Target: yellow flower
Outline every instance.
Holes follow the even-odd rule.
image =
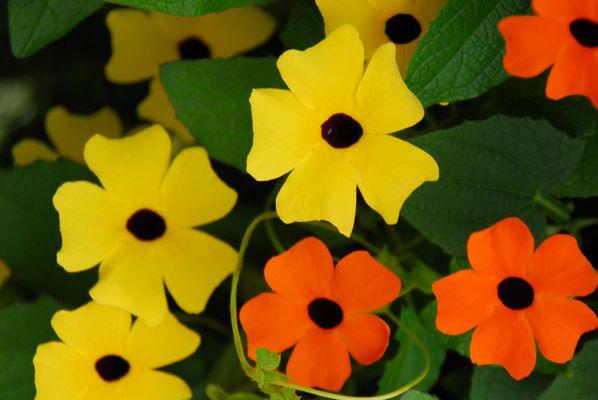
[[[212,169],[206,151],[198,147],[184,149],[170,165],[171,143],[167,132],[157,124],[132,136],[120,139],[108,139],[99,135],[92,137],[86,145],[84,154],[87,165],[98,178],[104,188],[85,181],[64,183],[56,193],[52,202],[59,213],[62,247],[57,256],[58,263],[70,273],[89,269],[100,263],[99,281],[90,291],[91,297],[98,303],[120,307],[142,318],[150,325],[158,324],[168,312],[163,280],[172,295],[181,308],[190,313],[202,312],[212,292],[235,267],[237,252],[230,245],[193,228],[222,218],[233,208],[237,197],[236,192],[221,181]]]
[[[61,156],[79,163],[84,163],[83,156],[83,149],[86,142],[95,134],[101,134],[110,138],[120,137],[123,132],[122,124],[117,114],[110,107],[105,107],[90,115],[81,115],[70,113],[65,107],[57,106],[49,110],[45,119],[45,126],[48,137],[56,149],[55,151],[42,141],[34,139],[23,139],[12,148],[12,155],[16,166],[28,165],[38,160],[55,161]]]
[[[315,0],[323,16],[327,34],[346,24],[351,24],[357,28],[364,43],[366,60],[370,58],[378,47],[390,41],[396,44],[397,54],[397,63],[402,74],[406,72],[411,57],[419,42],[427,32],[430,24],[436,17],[441,7],[445,4],[447,0]]]
[[[131,325],[131,315],[120,309],[91,302],[73,311],[58,311],[50,322],[60,340],[39,345],[33,361],[35,369],[36,400],[99,400],[110,399],[133,400],[180,400],[191,399],[192,394],[188,385],[177,376],[157,370],[187,357],[194,353],[200,342],[200,336],[180,323],[171,314],[167,315],[159,325],[152,328],[139,319]]]
[[[148,97],[139,105],[138,114],[142,118],[159,123],[175,132],[185,143],[190,143],[193,139],[189,131],[175,116],[175,112],[164,89],[159,81],[158,74],[159,65],[166,62],[183,59],[220,58],[229,57],[257,47],[271,36],[275,27],[274,19],[262,9],[255,7],[244,7],[198,17],[178,17],[157,13],[128,9],[119,9],[111,11],[107,18],[107,24],[112,36],[112,56],[106,67],[106,74],[109,80],[116,83],[129,84],[153,79]]]
[[[0,289],[4,284],[9,278],[10,276],[10,271],[8,267],[5,263],[4,261],[0,260]]]
[[[253,146],[247,159],[247,171],[258,181],[272,180],[292,171],[277,196],[276,207],[281,219],[286,223],[316,220],[327,220],[337,227],[342,234],[349,236],[353,227],[356,209],[356,187],[360,189],[366,202],[381,215],[388,224],[396,223],[403,203],[412,192],[425,181],[437,181],[439,173],[437,164],[431,156],[413,145],[388,135],[414,125],[423,118],[424,110],[418,99],[410,92],[401,78],[395,62],[395,46],[389,43],[376,50],[364,74],[364,50],[356,28],[347,25],[338,29],[317,45],[305,51],[290,50],[278,59],[278,69],[290,90],[266,89],[255,89],[250,98],[254,131]]]

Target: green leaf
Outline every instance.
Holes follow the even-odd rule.
[[[581,139],[585,142],[584,152],[578,165],[572,176],[557,190],[557,194],[562,197],[593,197],[598,196],[598,180],[596,176],[598,169],[598,133],[597,135]]]
[[[226,10],[232,8],[253,5],[263,5],[269,3],[271,0],[106,0],[107,2],[142,9],[156,11],[178,16],[197,16]]]
[[[294,49],[303,50],[313,46],[322,40],[325,36],[323,19],[318,9],[312,0],[295,0],[286,26],[279,36],[286,49]]]
[[[211,400],[263,400],[263,397],[253,393],[243,392],[239,392],[231,394],[229,393],[219,386],[211,384],[206,387],[206,393],[207,397]]]
[[[435,400],[438,398],[437,397],[424,393],[418,391],[412,390],[413,391],[409,391],[402,396],[400,400]]]
[[[517,381],[510,377],[504,369],[493,366],[485,366],[483,367],[475,367],[471,385],[470,396],[470,400],[501,400],[505,399],[514,400],[534,400],[543,392],[550,382],[550,377],[539,374],[534,374],[520,381]],[[572,397],[563,397],[563,399],[568,398],[578,398]]]
[[[102,7],[103,0],[8,0],[9,18],[9,28],[12,51],[15,56],[21,58],[29,56],[48,44],[64,36],[84,19]]]
[[[272,371],[276,370],[279,366],[281,361],[281,357],[279,354],[275,353],[263,348],[258,348],[256,352],[256,364],[258,368],[268,371]]]
[[[464,256],[466,241],[472,232],[483,229],[508,216],[518,216],[525,220],[540,239],[545,235],[546,215],[540,204],[544,204],[549,195],[572,174],[583,152],[583,142],[566,136],[544,121],[497,116],[484,121],[468,122],[456,127],[415,138],[411,142],[431,154],[440,165],[440,181],[423,185],[408,199],[403,210],[403,216],[428,239],[442,247],[450,255]]]
[[[529,7],[529,1],[523,0],[450,0],[442,10],[439,16],[432,24],[429,31],[419,45],[410,63],[405,80],[426,107],[445,100],[449,102],[476,97],[503,81],[508,75],[503,71],[502,60],[504,42],[496,27],[498,22],[504,17],[515,14],[524,14]]]
[[[595,399],[598,392],[598,379],[596,379],[596,365],[598,365],[598,340],[593,340],[586,343],[583,349],[570,363],[568,372],[557,377],[544,393],[540,396],[539,400],[559,400],[564,399],[587,400]]]
[[[97,272],[91,271],[74,274],[70,274],[56,264],[56,253],[60,246],[58,216],[52,205],[52,197],[59,186],[64,182],[84,179],[93,180],[88,170],[77,164],[65,160],[55,163],[40,162],[27,167],[0,172],[0,257],[10,266],[12,277],[15,281],[38,293],[48,294],[69,304],[78,304],[87,298],[87,293]]]
[[[61,307],[56,303],[48,298],[43,298],[34,303],[14,305],[0,311],[0,372],[0,398],[14,400],[32,400],[35,394],[34,377],[34,371],[32,361],[38,344],[53,340],[55,336],[50,324],[51,317]]]
[[[211,157],[245,171],[246,159],[252,144],[252,125],[249,98],[253,88],[280,88],[284,86],[276,67],[274,58],[240,58],[176,62],[167,64],[161,67],[160,76],[179,119],[187,126],[201,145],[205,146]]]

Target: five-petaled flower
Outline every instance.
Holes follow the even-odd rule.
[[[257,348],[264,348],[274,352],[280,352],[295,346],[286,368],[286,372],[296,384],[339,391],[351,373],[349,353],[361,364],[368,365],[380,359],[388,346],[390,330],[387,324],[377,316],[367,313],[383,307],[392,302],[400,294],[401,280],[365,251],[356,251],[343,258],[335,267],[330,253],[322,242],[314,238],[306,238],[282,254],[269,260],[264,272],[267,283],[274,293],[263,293],[247,302],[241,309],[240,320],[247,335],[249,357],[255,358]]]
[[[523,222],[516,218],[507,218],[484,230],[472,234],[467,245],[468,257],[473,269],[462,270],[439,280],[433,284],[433,290],[438,301],[437,328],[444,333],[454,335],[465,333],[475,327],[470,347],[471,361],[478,365],[497,364],[502,365],[514,379],[521,379],[531,374],[536,362],[535,338],[541,353],[549,360],[558,363],[564,363],[572,359],[578,341],[581,335],[598,327],[598,320],[592,310],[583,303],[571,297],[590,295],[597,287],[598,277],[591,265],[579,250],[576,240],[571,235],[557,234],[547,239],[534,251],[534,240],[532,234]]]
[[[370,58],[378,47],[385,43],[392,42],[396,45],[396,60],[402,74],[406,72],[410,59],[418,44],[428,31],[430,23],[434,20],[446,0],[315,0],[323,16],[327,33],[332,32],[342,25],[347,24],[354,25],[358,30],[364,43],[366,59]]]
[[[159,323],[167,312],[167,306],[164,283],[180,307],[189,313],[198,313],[203,310],[212,292],[235,267],[237,252],[227,244],[193,228],[222,218],[233,208],[237,197],[236,192],[221,181],[212,169],[205,149],[196,147],[183,150],[169,166],[171,151],[170,139],[164,128],[153,126],[132,136],[120,139],[108,139],[99,135],[92,137],[85,147],[85,161],[93,173],[97,176],[103,187],[84,181],[64,183],[54,195],[54,205],[59,214],[62,245],[57,257],[59,264],[70,272],[86,270],[100,264],[99,281],[90,291],[91,297],[99,303],[120,307],[144,319],[150,326]]]
[[[402,206],[409,195],[425,181],[436,181],[439,176],[438,165],[430,155],[407,142],[389,135],[412,126],[423,118],[424,110],[418,99],[405,85],[396,66],[394,45],[390,43],[382,46],[375,52],[364,74],[364,49],[356,28],[347,25],[338,29],[317,45],[305,51],[288,50],[278,59],[278,69],[290,90],[266,89],[254,89],[250,99],[253,121],[253,146],[247,159],[247,171],[258,181],[276,179],[292,170],[276,198],[276,210],[285,223],[319,220],[328,220],[347,236],[352,232],[356,210],[356,189],[359,188],[366,202],[383,217],[388,224],[396,223]]]
[[[107,25],[111,33],[113,54],[106,67],[106,75],[110,81],[125,84],[135,83],[151,79],[149,96],[137,107],[140,118],[159,123],[172,130],[186,143],[192,142],[192,137],[186,126],[179,121],[158,76],[158,68],[161,63],[177,60],[195,60],[213,57],[218,58],[229,57],[257,47],[270,37],[275,27],[275,20],[262,9],[255,7],[243,7],[197,17],[177,17],[159,13],[128,9],[119,9],[111,11],[107,18]]]
[[[500,21],[498,28],[506,41],[506,52],[504,58],[504,67],[509,74],[524,78],[534,77],[553,65],[547,81],[546,94],[549,99],[560,99],[567,96],[580,95],[588,97],[596,108],[598,108],[598,78],[596,77],[598,69],[598,8],[596,0],[534,0],[532,4],[537,16],[511,16]]]
[[[177,376],[157,370],[194,354],[201,340],[197,334],[180,323],[169,313],[158,326],[150,327],[139,319],[132,324],[131,315],[120,309],[91,302],[73,311],[58,311],[50,322],[60,340],[39,345],[33,361],[35,369],[36,400],[82,400],[86,399],[159,400],[182,400],[191,399],[191,391],[188,385]]]

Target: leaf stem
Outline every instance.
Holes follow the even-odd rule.
[[[366,249],[372,253],[375,254],[382,252],[382,249],[374,245],[366,239],[357,233],[353,232],[349,239],[350,239],[361,245]],[[330,225],[326,223],[320,222],[309,222],[308,225],[324,229],[336,233],[340,235],[337,229]]]
[[[570,220],[570,212],[566,205],[560,201],[550,196],[544,195],[538,192],[534,198],[535,202],[541,206],[558,224],[564,224]]]

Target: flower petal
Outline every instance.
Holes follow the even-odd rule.
[[[38,346],[33,361],[35,372],[36,399],[41,400],[51,400],[80,399],[84,396],[93,380],[90,370],[83,360],[86,360],[62,342],[49,342]]]
[[[330,287],[334,269],[332,256],[323,242],[313,237],[309,237],[300,241],[283,253],[271,258],[267,263],[264,270],[264,274],[269,287],[277,293],[290,297],[310,301],[316,298],[330,296]]]
[[[119,307],[141,318],[150,326],[154,326],[161,322],[167,311],[167,305],[162,276],[163,262],[159,255],[163,250],[161,242],[140,243],[132,239],[125,243],[112,255],[103,261],[100,267],[98,283],[90,291],[90,296],[99,303]]]
[[[598,285],[598,276],[590,263],[581,252],[575,238],[571,235],[557,234],[545,240],[537,249],[531,261],[529,269],[529,280],[537,293],[570,296],[585,296],[591,294]]]
[[[530,309],[526,311],[526,315],[538,344],[540,351],[548,360],[558,363],[566,363],[573,358],[577,344],[581,335],[598,328],[598,319],[593,311],[583,303],[577,300],[555,297],[536,297],[534,303]]]
[[[301,339],[294,349],[286,367],[286,374],[291,377],[292,383],[308,387],[318,387],[326,390],[339,391],[352,372],[349,355],[344,343],[340,338],[336,330],[326,330],[318,328],[313,328]]]
[[[426,181],[436,181],[439,177],[439,168],[432,156],[412,144],[394,137],[385,135],[378,135],[362,139],[351,151],[351,159],[357,178],[357,184],[367,204],[379,213],[384,219],[387,224],[396,224],[403,204],[412,193]]]
[[[191,390],[187,383],[177,376],[161,371],[149,370],[138,371],[125,381],[122,390],[122,398],[129,400],[189,400],[193,397]]]
[[[507,72],[512,75],[525,78],[535,76],[547,69],[556,61],[558,55],[567,39],[568,31],[568,26],[562,22],[546,18],[534,16],[524,16],[518,15],[505,18],[499,22],[498,27],[506,43],[506,52],[504,58],[504,67]]]
[[[325,39],[315,46],[304,51],[291,50],[284,53],[278,60],[278,67],[283,79],[291,90],[303,104],[311,108],[326,111],[330,114],[341,113],[350,113],[354,104],[355,92],[363,73],[364,51],[358,32],[353,26],[345,25],[332,33]]]
[[[200,343],[200,339],[199,335],[179,322],[172,314],[167,314],[164,318],[161,323],[154,327],[150,327],[141,320],[138,319],[133,326],[125,345],[125,353],[129,359],[134,360],[136,367],[144,369],[156,369],[169,365],[186,358],[195,352]]]
[[[286,223],[326,220],[333,224],[344,236],[350,236],[354,224],[356,209],[356,178],[348,159],[349,152],[340,151],[323,144],[317,148],[293,170],[282,187],[276,199],[276,209],[281,220]]]
[[[310,154],[311,149],[321,141],[321,125],[329,117],[305,107],[290,91],[274,89],[253,89],[250,99],[253,123],[253,145],[247,159],[247,172],[259,181],[271,180],[280,177],[294,168],[305,158]]]
[[[79,163],[84,164],[83,150],[86,143],[93,135],[98,134],[108,138],[117,138],[122,135],[123,129],[120,119],[114,110],[109,107],[105,107],[94,113],[89,115],[70,114],[67,109],[61,106],[51,108],[46,115],[45,124],[48,136],[58,151],[60,155]]]
[[[248,348],[248,356],[255,360],[257,348],[264,348],[274,352],[279,353],[295,345],[311,325],[307,312],[307,302],[274,293],[263,293],[246,302],[240,310],[239,318],[242,326],[247,336]]]
[[[383,307],[395,300],[401,289],[401,281],[397,276],[374,258],[366,251],[354,251],[339,261],[334,271],[332,282],[332,298],[338,302],[346,313],[373,311]]]
[[[70,347],[81,354],[91,354],[96,355],[118,351],[122,348],[129,333],[131,325],[131,316],[125,311],[115,307],[106,306],[91,302],[72,311],[61,310],[54,315],[51,321],[52,326],[58,337]]]
[[[170,160],[171,144],[168,134],[162,127],[156,125],[145,129],[132,136],[119,139],[108,139],[100,135],[93,136],[86,144],[84,154],[86,162],[91,170],[99,179],[106,190],[121,200],[130,203],[147,204],[148,200],[156,197],[163,177],[167,169]]]
[[[9,279],[11,274],[10,270],[6,264],[6,263],[1,260],[0,261],[0,289],[1,289],[5,282]]]
[[[480,324],[474,331],[470,347],[471,360],[474,364],[481,365],[497,364],[503,366],[514,379],[519,380],[530,375],[534,368],[536,360],[536,350],[532,331],[522,312],[513,311],[501,306],[496,308],[495,312],[485,321]]]
[[[568,20],[574,19],[578,17],[589,17],[591,16],[598,17],[598,10],[593,0],[579,0],[565,1],[543,0],[532,0],[533,9],[540,15],[553,18]]]
[[[27,138],[20,141],[12,147],[11,152],[15,166],[20,167],[32,164],[36,161],[41,160],[52,162],[57,160],[59,156],[56,152],[45,143],[39,140]]]
[[[53,198],[53,204],[59,215],[62,240],[62,247],[57,255],[58,264],[70,272],[76,272],[92,268],[114,252],[125,232],[126,217],[122,208],[112,196],[97,185],[83,181],[67,182],[60,186]]]
[[[350,353],[361,365],[369,365],[379,360],[384,354],[389,344],[390,330],[389,326],[380,318],[374,315],[365,314],[347,316],[338,328],[339,335]]]
[[[534,239],[528,227],[519,218],[511,217],[502,220],[483,230],[475,232],[471,235],[467,243],[468,258],[474,270],[481,273],[504,277],[512,276],[527,277],[527,269],[534,251]]]
[[[236,250],[228,244],[201,231],[186,229],[174,233],[163,245],[163,249],[159,255],[164,273],[164,277],[167,288],[180,307],[188,313],[196,314],[203,311],[214,290],[219,286],[226,277],[234,271],[238,256]]]
[[[479,324],[492,314],[498,302],[497,291],[498,279],[494,277],[468,270],[462,270],[434,282],[432,288],[438,303],[438,308],[436,320],[436,326],[443,333],[453,335],[463,334]]]
[[[184,149],[172,163],[165,176],[161,186],[160,193],[164,211],[167,215],[169,227],[179,227],[186,228],[204,225],[222,218],[230,212],[236,203],[237,195],[235,191],[224,183],[212,169],[206,150],[198,147]]]
[[[359,85],[356,94],[356,116],[363,126],[366,134],[388,134],[399,131],[414,125],[424,117],[424,109],[418,98],[408,89],[399,72],[396,62],[396,46],[391,43],[387,43],[376,50]]]

